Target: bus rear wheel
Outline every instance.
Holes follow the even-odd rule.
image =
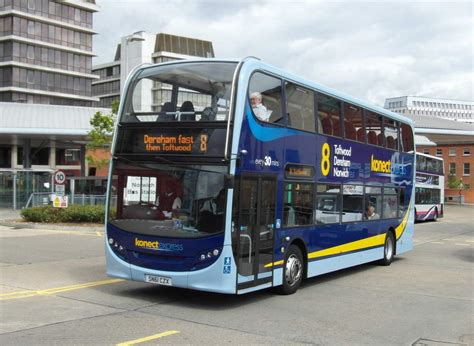
[[[395,240],[392,232],[387,232],[384,247],[384,255],[383,259],[379,261],[379,265],[387,266],[391,264],[394,258],[395,254]]]
[[[283,270],[283,284],[279,288],[279,292],[282,294],[287,295],[295,293],[300,286],[303,279],[304,265],[301,251],[299,247],[295,245],[291,245],[288,250],[285,259]]]

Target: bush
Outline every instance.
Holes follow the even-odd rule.
[[[71,205],[67,208],[54,208],[48,204],[47,206],[43,206],[24,209],[21,212],[21,216],[27,221],[34,222],[57,223],[103,223],[105,218],[105,207],[98,205]],[[116,212],[111,211],[112,217]]]

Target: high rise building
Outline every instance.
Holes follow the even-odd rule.
[[[91,81],[96,78],[91,72],[92,59],[94,55],[92,51],[92,36],[97,33],[93,30],[93,13],[98,10],[94,0],[0,0],[0,101],[59,105],[92,106],[98,101],[91,95]]]
[[[93,73],[99,76],[100,79],[92,82],[92,94],[100,99],[99,107],[109,107],[114,100],[120,100],[120,93],[123,88],[126,78],[131,70],[136,66],[145,63],[158,63],[175,60],[194,58],[198,57],[205,58],[214,58],[214,52],[212,42],[203,40],[161,33],[157,34],[151,34],[141,31],[122,38],[120,43],[116,47],[114,59],[112,62],[101,64],[93,67]],[[153,106],[160,106],[162,102],[168,96],[165,94],[171,92],[166,85],[161,84],[156,86],[153,97]],[[194,105],[199,106],[199,100],[193,100]],[[198,97],[203,95],[195,95]]]
[[[52,174],[59,169],[64,171],[68,177],[86,176],[92,171],[85,160],[87,136],[90,126],[89,120],[96,111],[109,111],[96,108],[99,99],[92,96],[92,81],[99,78],[91,73],[93,52],[92,37],[96,33],[93,29],[93,13],[99,10],[94,0],[0,0],[0,207],[23,207],[36,193],[50,193],[53,188],[51,181]],[[80,191],[77,183],[76,192]],[[70,191],[68,184],[66,193]]]
[[[414,96],[403,96],[401,97],[387,98],[383,107],[397,113],[403,114],[410,117],[411,115],[441,118],[465,122],[474,122],[474,102],[470,101],[465,101],[446,99],[433,98]]]

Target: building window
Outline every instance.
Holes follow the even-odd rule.
[[[436,151],[436,156],[442,156],[443,153],[441,148],[437,148]]]
[[[449,165],[449,174],[454,175],[456,174],[456,163],[454,162],[450,162]]]
[[[35,23],[32,21],[28,21],[28,23],[27,30],[28,34],[33,35],[35,34]]]
[[[449,156],[456,156],[456,148],[449,148]]]
[[[470,163],[464,163],[463,166],[463,176],[469,176],[470,174]]]
[[[470,148],[463,148],[463,156],[470,156]]]
[[[423,153],[426,154],[428,154],[429,156],[430,152],[429,149],[425,149],[427,148],[423,149]]]

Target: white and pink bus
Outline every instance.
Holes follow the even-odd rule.
[[[443,217],[444,195],[444,163],[442,158],[420,153],[416,153],[416,172],[415,195],[415,221],[437,220],[438,217]]]

